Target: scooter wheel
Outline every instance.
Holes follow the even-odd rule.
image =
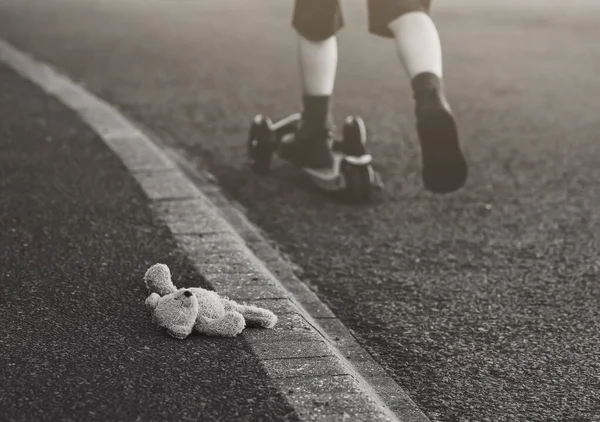
[[[269,118],[258,114],[254,119],[251,126],[248,138],[248,151],[251,167],[256,174],[264,174],[269,171],[275,148],[274,132],[271,129],[271,122]]]
[[[348,116],[345,120],[343,129],[342,140],[342,152],[347,156],[360,157],[366,154],[366,148],[367,138],[366,127],[362,118],[355,116]]]
[[[350,116],[346,118],[343,129],[341,144],[342,153],[347,157],[343,159],[340,169],[346,183],[344,195],[345,199],[351,203],[364,203],[370,200],[372,191],[371,177],[369,164],[359,164],[352,161],[352,158],[359,158],[367,155],[366,148],[367,136],[364,122],[360,117]]]
[[[368,167],[363,165],[356,165],[344,160],[341,164],[341,169],[346,185],[344,191],[344,196],[347,202],[355,204],[360,204],[367,203],[371,198],[372,190],[370,173]]]

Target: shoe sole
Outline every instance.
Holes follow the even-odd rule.
[[[457,126],[451,113],[444,109],[429,112],[419,120],[417,127],[422,150],[422,175],[425,188],[435,193],[449,193],[460,189],[466,182],[468,170],[466,161],[460,147]]]

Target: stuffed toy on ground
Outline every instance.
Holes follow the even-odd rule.
[[[146,271],[144,278],[145,284],[150,294],[144,303],[151,310],[153,322],[159,326],[165,328],[170,335],[178,339],[185,339],[194,330],[201,334],[212,336],[234,337],[241,333],[246,326],[272,328],[277,322],[277,317],[273,312],[259,307],[239,304],[232,300],[220,296],[215,292],[198,287],[177,289],[172,282],[170,269],[164,264],[155,264]]]

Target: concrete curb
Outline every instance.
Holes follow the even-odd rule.
[[[279,316],[279,323],[272,330],[245,330],[242,335],[259,358],[268,376],[303,421],[430,421],[404,391],[356,341],[351,333],[318,297],[294,275],[293,268],[269,243],[259,229],[247,220],[241,207],[225,197],[209,174],[196,168],[175,151],[169,149],[146,128],[133,124],[117,110],[45,64],[37,61],[0,39],[0,60],[78,113],[81,117],[119,157],[150,199],[155,217],[166,225],[196,268],[217,292],[244,303],[259,305],[271,309]]]

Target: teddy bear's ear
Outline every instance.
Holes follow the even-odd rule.
[[[171,278],[171,273],[167,265],[158,263],[150,267],[146,272],[144,276],[144,282],[149,292],[153,293],[157,293],[162,296],[175,292],[177,289],[173,284]]]
[[[153,293],[148,296],[148,297],[145,302],[146,307],[153,310],[157,307],[159,303],[160,297],[157,293]]]

